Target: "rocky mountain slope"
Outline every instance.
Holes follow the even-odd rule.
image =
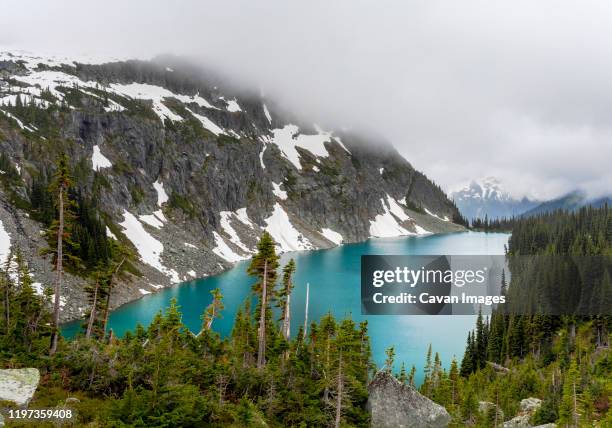
[[[493,177],[487,177],[480,180],[473,181],[459,190],[451,192],[449,196],[455,203],[463,215],[468,219],[483,218],[486,216],[491,219],[503,217],[509,217],[516,216],[538,205],[538,201],[531,200],[527,198],[517,199],[511,196],[508,192],[504,190],[500,181]]]
[[[175,57],[160,57],[151,61],[75,62],[71,58],[45,57],[12,51],[0,53],[0,155],[4,155],[4,170],[0,172],[0,259],[5,260],[9,248],[20,248],[31,268],[39,293],[53,284],[52,262],[39,254],[46,244],[41,225],[30,216],[33,181],[53,173],[59,153],[67,153],[78,191],[95,198],[109,237],[132,247],[138,259],[135,270],[114,289],[112,303],[114,307],[171,284],[219,272],[250,256],[262,231],[270,231],[280,251],[311,250],[378,237],[416,235],[462,229],[450,221],[456,214],[456,207],[437,186],[403,159],[389,143],[367,140],[357,135],[327,131],[287,114],[259,94],[233,90],[223,79]],[[66,274],[62,300],[64,321],[82,316],[87,307],[82,278]]]

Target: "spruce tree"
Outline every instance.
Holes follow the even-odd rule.
[[[223,296],[219,288],[212,289],[210,292],[213,298],[212,302],[208,306],[202,316],[203,325],[202,326],[202,330],[211,330],[212,324],[215,319],[220,317],[220,312],[224,309],[223,300],[222,302]]]
[[[271,316],[270,309],[270,301],[274,295],[277,276],[278,261],[279,257],[276,254],[274,241],[268,232],[264,232],[258,244],[258,251],[253,257],[247,271],[249,275],[255,276],[258,280],[253,286],[253,291],[259,296],[259,305],[258,309],[260,313],[259,322],[258,340],[257,367],[261,369],[265,365],[266,359],[266,349],[267,335],[273,336],[273,332],[270,332],[272,326],[270,320]]]
[[[51,226],[50,233],[56,237],[56,249],[54,253],[54,257],[56,273],[56,280],[54,286],[53,321],[53,329],[50,347],[50,354],[53,355],[57,350],[59,335],[59,325],[60,313],[61,291],[63,278],[64,244],[64,240],[70,242],[70,228],[66,226],[66,218],[70,223],[71,217],[65,216],[66,210],[70,203],[68,199],[68,191],[72,185],[73,181],[69,171],[67,155],[63,154],[59,159],[53,181],[49,190],[57,195],[56,204],[56,208],[58,216]]]
[[[282,327],[281,331],[284,338],[288,341],[290,336],[290,322],[291,318],[290,307],[290,299],[292,290],[294,286],[293,284],[292,277],[296,269],[294,258],[290,260],[283,269],[283,277],[282,286],[278,293],[278,301],[277,305],[281,310],[281,315]]]

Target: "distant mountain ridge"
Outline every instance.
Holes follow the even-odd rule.
[[[463,216],[469,219],[482,218],[486,216],[491,219],[516,216],[521,214],[539,205],[539,201],[532,200],[525,197],[521,199],[517,199],[504,189],[500,181],[494,177],[488,177],[478,180],[474,180],[459,190],[449,194],[449,196],[455,203]]]
[[[598,208],[604,206],[605,204],[612,205],[612,197],[608,196],[595,198],[589,198],[585,192],[578,190],[576,190],[561,197],[546,201],[527,211],[522,214],[523,217],[537,216],[538,215],[558,210],[575,211],[585,206],[589,205]]]

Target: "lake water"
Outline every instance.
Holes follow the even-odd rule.
[[[474,255],[503,254],[510,235],[499,233],[462,232],[427,236],[384,239],[373,239],[360,243],[343,245],[332,249],[284,254],[281,259],[282,264],[294,257],[297,268],[294,278],[295,287],[291,299],[292,320],[291,327],[293,335],[303,325],[306,283],[310,283],[309,321],[316,320],[330,311],[337,317],[351,316],[356,322],[368,319],[374,361],[381,367],[385,359],[385,349],[390,346],[396,346],[396,369],[404,361],[408,370],[413,363],[417,368],[417,383],[421,380],[427,347],[431,343],[433,350],[440,353],[444,366],[448,367],[453,356],[460,360],[464,351],[467,332],[474,327],[475,316],[393,316],[389,315],[361,316],[360,287],[360,256],[370,254],[403,255]],[[198,332],[201,325],[200,316],[211,301],[210,289],[220,288],[224,297],[225,309],[222,314],[223,318],[214,321],[213,328],[223,336],[230,334],[236,312],[248,296],[254,280],[246,274],[247,261],[236,264],[234,268],[221,274],[184,283],[144,297],[137,301],[127,304],[112,312],[109,320],[110,326],[119,337],[129,330],[133,330],[138,323],[148,325],[158,311],[167,307],[172,298],[176,298],[183,314],[183,322],[191,331]],[[81,322],[74,322],[64,326],[62,330],[65,337],[72,337],[78,330]]]

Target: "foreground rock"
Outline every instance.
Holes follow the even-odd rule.
[[[32,398],[39,383],[40,377],[39,371],[34,368],[26,368],[22,369],[12,369],[0,370],[0,401],[11,401],[15,403],[19,406],[27,406],[29,402]]]
[[[508,421],[504,422],[503,428],[555,428],[558,426],[553,423],[542,425],[534,426],[529,423],[530,419],[541,406],[543,400],[531,397],[522,400],[519,407],[519,412],[517,416]]]
[[[375,376],[368,388],[369,392],[369,399],[368,404],[371,414],[371,427],[376,428],[442,428],[447,426],[451,418],[445,408],[435,403],[418,392],[413,387],[401,383],[388,372],[381,370]]]

